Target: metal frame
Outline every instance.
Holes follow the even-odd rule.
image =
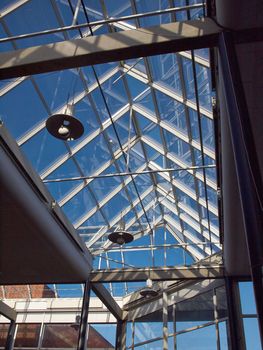
[[[174,267],[158,268],[154,267],[148,268],[128,268],[122,269],[100,270],[95,271],[91,272],[90,278],[93,283],[124,282],[122,281],[133,282],[138,282],[147,280],[148,277],[153,281],[179,280],[204,279],[210,279],[223,278],[225,273],[223,267],[219,265],[215,265],[213,266],[202,266],[180,267],[172,268]]]
[[[262,182],[256,149],[254,143],[253,134],[247,105],[236,54],[234,41],[231,33],[222,33],[219,42],[219,53],[222,67],[224,87],[228,113],[230,117],[228,119],[237,175],[240,199],[246,236],[246,240],[251,272],[256,300],[256,304],[258,316],[261,341],[263,345],[263,304],[262,297],[263,287],[262,276],[263,254],[262,229],[263,231],[262,210]]]

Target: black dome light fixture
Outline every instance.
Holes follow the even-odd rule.
[[[140,295],[145,298],[157,297],[156,296],[158,295],[158,291],[157,290],[153,288],[153,283],[151,279],[149,277],[146,282],[146,287],[145,287],[139,291]]]
[[[108,239],[112,242],[122,246],[124,244],[126,244],[132,242],[134,238],[132,234],[126,231],[125,230],[125,222],[121,219],[119,224],[119,228],[117,231],[113,232],[108,235]]]
[[[77,139],[81,137],[84,131],[84,128],[82,124],[78,119],[73,116],[74,112],[74,104],[67,104],[64,113],[56,114],[51,115],[46,122],[46,127],[49,133],[53,136],[59,139],[66,141],[72,141]]]

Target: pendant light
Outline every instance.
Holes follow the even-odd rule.
[[[134,238],[132,234],[126,231],[125,230],[125,223],[122,217],[119,223],[119,229],[116,231],[108,235],[108,239],[112,242],[117,244],[120,245],[126,244],[132,242]]]
[[[158,291],[153,288],[153,282],[149,277],[146,282],[146,287],[144,287],[144,288],[139,291],[141,292],[139,292],[142,297],[149,298],[154,297],[158,295]]]
[[[64,113],[58,114],[54,114],[49,117],[46,122],[46,127],[49,133],[53,136],[59,139],[66,141],[70,141],[75,140],[81,137],[84,131],[84,128],[82,124],[78,119],[73,116],[74,112],[74,104],[67,104],[65,108]]]

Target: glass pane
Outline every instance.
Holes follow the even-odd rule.
[[[0,347],[5,347],[6,342],[8,333],[9,325],[10,324],[0,324]]]
[[[42,345],[43,348],[76,348],[77,346],[79,329],[79,325],[77,324],[71,324],[73,325],[65,324],[48,324],[46,325],[45,325],[43,338]]]
[[[135,328],[134,341],[135,344],[143,342],[147,340],[151,340],[155,338],[162,337],[163,332],[162,311],[162,310],[147,315],[142,318],[136,320],[134,324]]]
[[[216,289],[217,304],[217,308],[218,318],[228,317],[227,316],[227,303],[225,287],[221,287]]]
[[[152,342],[148,344],[147,344],[142,345],[134,348],[137,350],[162,350],[163,348],[163,340],[157,340],[159,341]]]
[[[89,327],[88,340],[87,349],[90,350],[97,349],[101,349],[106,350],[104,349],[112,350],[114,349],[116,336],[116,324],[93,324]]]
[[[245,314],[256,314],[256,309],[254,293],[253,288],[253,283],[251,282],[239,282],[239,288],[241,301],[242,313]]]
[[[17,330],[17,332],[14,347],[28,347],[33,348],[38,346],[38,342],[40,331],[41,325],[39,324],[19,324]]]
[[[212,290],[211,292],[205,293],[197,296],[186,301],[181,302],[176,305],[176,328],[177,332],[185,329],[204,324],[210,321],[214,320],[213,296]]]
[[[205,327],[197,330],[181,334],[179,334],[176,338],[177,350],[186,350],[184,349],[191,350],[217,350],[216,336],[216,332],[215,325]]]
[[[220,346],[220,350],[228,350],[228,342],[227,333],[226,322],[220,322],[219,325],[219,330]]]
[[[258,320],[255,318],[244,318],[243,321],[245,336],[247,350],[262,350],[261,346],[260,339],[258,324]]]
[[[127,322],[126,331],[126,346],[130,346],[132,343],[132,322]]]

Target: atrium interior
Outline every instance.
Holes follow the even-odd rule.
[[[259,350],[263,348],[263,156],[262,91],[263,87],[263,2],[259,0],[65,0],[0,0],[0,317],[0,349],[34,349],[200,350]]]

